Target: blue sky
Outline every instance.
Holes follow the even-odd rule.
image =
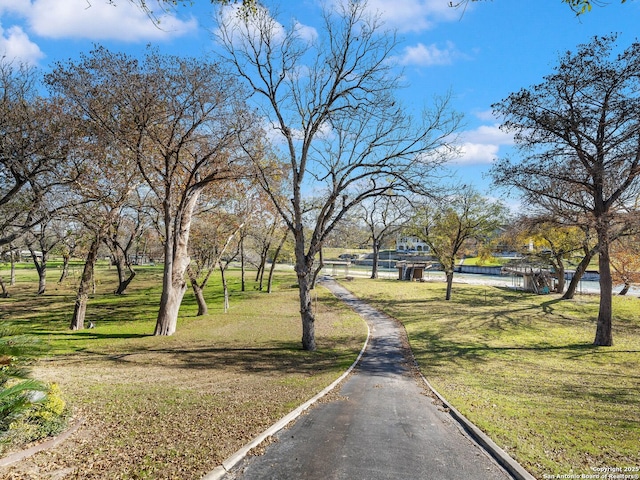
[[[499,121],[490,115],[491,105],[513,92],[540,82],[543,76],[551,72],[560,54],[590,40],[595,35],[619,33],[619,44],[625,48],[640,34],[640,1],[633,0],[624,4],[615,0],[578,18],[559,0],[490,0],[470,4],[465,11],[448,7],[449,0],[369,0],[369,8],[380,12],[387,27],[396,29],[402,41],[397,54],[410,87],[400,93],[407,105],[422,106],[438,95],[452,91],[454,108],[465,115],[465,127],[461,135],[464,154],[453,166],[461,180],[489,193],[489,180],[483,176],[494,159],[510,151],[511,138],[498,130]],[[161,28],[157,28],[148,18],[127,0],[117,0],[117,6],[109,5],[107,0],[0,0],[0,55],[49,69],[54,62],[76,57],[80,52],[87,52],[96,44],[103,44],[111,49],[137,54],[148,44],[156,45],[161,52],[198,56],[212,51],[215,47],[211,33],[213,8],[207,0],[196,0],[195,5],[161,18]],[[286,26],[294,19],[310,28],[315,28],[321,3],[316,0],[281,1],[263,0],[266,6],[281,11],[277,18]]]

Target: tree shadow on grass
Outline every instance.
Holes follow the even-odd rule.
[[[568,300],[564,300],[561,298],[558,298],[547,301],[541,303],[540,306],[545,313],[550,314],[554,313],[556,309],[555,310],[555,305]]]
[[[546,352],[557,352],[564,353],[568,359],[575,359],[590,356],[608,355],[622,353],[636,353],[640,354],[640,350],[628,350],[612,349],[612,347],[599,347],[589,343],[579,342],[561,345],[545,343],[540,343],[528,345],[494,346],[479,342],[469,343],[456,342],[443,339],[438,335],[426,332],[411,335],[416,344],[425,345],[422,350],[414,352],[419,356],[428,360],[431,365],[439,365],[469,363],[480,364],[489,360],[505,356],[505,354],[521,352],[534,352],[542,354]]]
[[[559,394],[567,398],[578,398],[582,399],[591,398],[602,404],[611,403],[617,405],[638,406],[640,403],[636,391],[614,385],[599,385],[596,389],[591,385],[586,385],[582,383],[578,383],[568,384],[566,383],[559,386]],[[640,418],[638,415],[639,410],[634,409],[637,418],[633,421],[637,423]],[[638,379],[638,376],[629,376],[630,379]],[[621,420],[617,417],[616,421]]]
[[[99,333],[92,329],[87,328],[82,330],[74,331],[68,330],[65,332],[58,332],[57,334],[66,333],[66,336],[69,341],[73,341],[78,339],[87,340],[97,340],[120,339],[133,339],[150,337],[154,335],[150,333],[142,333]],[[49,337],[56,334],[56,332],[46,331],[37,331],[30,334],[32,336],[36,336]]]
[[[0,320],[10,322],[28,334],[54,334],[68,330],[73,313],[73,301],[62,304],[58,302],[46,303],[35,308],[31,307],[27,310],[12,307],[5,312],[0,309]],[[144,301],[145,299],[136,298],[118,297],[115,304],[111,298],[107,301],[94,301],[90,300],[85,321],[85,326],[91,322],[98,326],[118,324],[125,324],[153,319],[149,314],[158,304]]]
[[[179,370],[192,370],[261,373],[277,372],[305,374],[311,376],[327,370],[335,369],[336,365],[349,364],[353,361],[355,352],[332,349],[320,349],[314,352],[302,351],[298,342],[273,342],[267,346],[245,347],[224,347],[164,348],[139,348],[134,351],[112,354],[85,350],[82,354],[69,356],[65,363],[74,362],[85,363],[89,361],[105,362],[105,367],[156,367]]]

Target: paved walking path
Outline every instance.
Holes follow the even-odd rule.
[[[357,480],[409,479],[458,480],[503,480],[512,478],[483,450],[463,432],[459,425],[429,393],[420,377],[416,376],[407,353],[404,331],[395,321],[355,298],[345,289],[331,280],[323,284],[366,319],[371,331],[370,343],[359,365],[343,384],[336,399],[316,406],[290,426],[275,435],[276,441],[267,447],[264,455],[246,457],[230,470],[225,479],[330,480],[334,479]]]

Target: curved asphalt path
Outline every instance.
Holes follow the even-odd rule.
[[[342,385],[338,397],[329,402],[319,404],[275,435],[275,442],[267,446],[264,455],[244,457],[223,478],[250,480],[333,480],[401,480],[503,480],[511,478],[486,452],[467,436],[459,425],[426,388],[425,383],[416,373],[406,347],[404,330],[395,321],[352,296],[346,289],[331,281],[323,284],[367,320],[371,331],[370,341],[359,365]]]

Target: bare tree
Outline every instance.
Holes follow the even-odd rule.
[[[44,294],[46,289],[47,265],[50,252],[63,238],[58,236],[52,227],[53,219],[38,215],[42,220],[27,233],[24,238],[32,260],[38,274],[39,280],[37,294],[40,295]]]
[[[72,330],[83,330],[89,296],[94,289],[94,271],[100,247],[110,233],[121,221],[123,212],[139,182],[139,176],[131,157],[123,156],[118,144],[110,142],[108,137],[99,132],[92,138],[88,133],[86,138],[91,140],[83,144],[76,154],[86,159],[83,175],[75,182],[69,193],[78,198],[78,205],[71,213],[74,219],[84,225],[86,234],[85,240],[88,244],[85,263],[78,289],[74,311],[70,326]],[[87,123],[87,127],[91,130],[91,124]]]
[[[75,101],[95,127],[109,133],[114,139],[128,148],[157,205],[164,246],[164,269],[162,293],[155,331],[155,335],[170,335],[175,332],[179,308],[187,286],[185,274],[189,262],[188,243],[192,216],[201,194],[213,182],[232,179],[238,176],[242,157],[238,154],[237,141],[248,128],[249,118],[244,110],[243,93],[234,79],[216,64],[191,58],[164,56],[150,50],[142,60],[99,48],[76,63],[60,64],[48,79],[65,95]],[[249,144],[250,138],[241,138]]]
[[[379,196],[362,203],[360,206],[358,218],[362,220],[366,225],[368,229],[373,248],[373,261],[371,277],[373,279],[378,278],[378,269],[380,248],[386,240],[397,233],[404,226],[408,223],[411,218],[412,212],[412,207],[405,197],[390,194]]]
[[[550,199],[559,207],[552,213],[563,218],[579,218],[583,224],[587,224],[597,233],[597,250],[599,254],[600,304],[594,345],[612,346],[612,282],[609,252],[610,241],[624,233],[627,207],[635,202],[640,191],[640,119],[637,114],[640,107],[640,43],[634,43],[621,53],[614,56],[615,36],[594,38],[589,44],[580,45],[575,53],[570,52],[562,56],[554,72],[540,84],[513,94],[494,106],[495,111],[506,119],[503,129],[516,132],[515,138],[524,158],[518,163],[505,158],[494,165],[492,172],[496,185],[517,187],[529,203],[535,205]]]
[[[134,244],[135,240],[139,235],[143,224],[140,217],[140,212],[132,211],[128,209],[122,209],[127,211],[113,220],[102,240],[109,250],[111,258],[111,262],[116,268],[118,280],[118,285],[114,291],[115,295],[123,295],[129,285],[133,280],[136,275],[129,253]]]
[[[65,205],[49,198],[50,193],[74,180],[77,170],[68,159],[69,146],[74,140],[73,121],[61,107],[59,99],[43,97],[40,93],[40,76],[35,69],[21,65],[17,67],[0,60],[0,246],[10,243],[46,218],[50,218]]]
[[[194,220],[192,235],[189,248],[192,260],[187,270],[187,274],[198,305],[198,315],[207,315],[208,307],[204,295],[204,290],[207,285],[211,275],[218,266],[222,264],[222,257],[241,244],[241,232],[253,212],[247,209],[247,204],[241,200],[241,193],[245,190],[242,182],[227,182],[226,186],[218,194],[222,195],[214,201],[215,205],[209,204],[207,211],[200,214]],[[228,299],[224,304],[228,307]],[[209,203],[213,200],[209,198]]]
[[[147,0],[122,0],[127,1],[139,7],[159,28],[163,28],[160,18],[159,13],[171,13],[178,5],[187,6],[192,6],[195,0],[159,0],[150,2]],[[254,9],[256,4],[256,0],[210,0],[210,4],[216,4],[225,5],[241,3],[240,14],[246,14]],[[102,0],[111,5],[117,6],[120,2],[117,0]],[[89,7],[94,0],[86,0]],[[155,7],[160,10],[154,10]]]
[[[137,260],[137,255],[133,254],[132,250],[137,247],[137,243],[145,228],[150,228],[146,212],[148,207],[147,202],[148,191],[141,188],[133,188],[125,199],[119,215],[115,217],[109,227],[103,240],[109,249],[112,263],[116,268],[118,276],[118,285],[114,292],[117,296],[124,294],[127,288],[136,276],[136,272],[133,267]],[[130,186],[140,179],[132,178],[126,178],[126,182]]]
[[[251,240],[251,244],[258,254],[259,258],[256,275],[256,280],[258,283],[258,290],[262,291],[264,288],[264,279],[267,268],[267,264],[270,259],[272,260],[271,267],[275,264],[274,251],[274,244],[277,244],[275,258],[286,240],[288,229],[278,212],[276,211],[270,198],[259,196],[255,200],[255,204],[257,212],[253,217],[248,229],[248,234]],[[268,282],[269,284],[274,269],[272,267],[268,275]]]
[[[348,211],[367,198],[375,197],[391,188],[414,187],[422,184],[446,150],[447,142],[458,123],[459,117],[448,110],[446,99],[438,102],[433,110],[425,113],[421,120],[409,117],[393,95],[399,85],[399,74],[395,73],[390,62],[397,40],[393,32],[384,31],[377,17],[368,15],[365,2],[350,1],[341,3],[336,12],[326,11],[323,16],[323,33],[321,38],[307,38],[297,23],[287,30],[261,7],[246,17],[231,15],[223,8],[220,13],[218,39],[225,49],[229,60],[254,93],[253,99],[265,122],[276,131],[282,144],[283,176],[290,182],[290,196],[283,202],[268,180],[263,151],[253,156],[262,182],[292,234],[295,244],[296,272],[299,286],[303,349],[316,349],[315,320],[310,293],[314,276],[314,261],[327,237]],[[312,204],[308,196],[321,200]]]
[[[53,226],[60,241],[51,253],[61,256],[63,261],[59,278],[57,283],[61,283],[67,279],[69,272],[69,265],[71,259],[76,253],[84,233],[83,224],[70,216],[66,214],[57,219]]]
[[[19,251],[12,245],[10,244],[0,250],[0,263],[4,263],[8,259],[10,264],[9,285],[11,286],[15,285],[15,268],[16,260],[19,256]],[[9,292],[3,276],[0,275],[0,298],[5,298],[9,297]]]
[[[201,218],[195,223],[191,248],[193,259],[187,270],[188,275],[198,306],[197,316],[207,315],[208,307],[204,295],[204,289],[207,285],[211,275],[217,266],[221,264],[223,256],[234,240],[238,244],[236,236],[244,224],[235,224],[225,215],[217,215],[212,219]],[[225,312],[228,307],[228,299],[225,293]],[[226,293],[226,285],[223,286]]]
[[[99,230],[91,231],[90,242],[87,249],[85,261],[82,274],[79,282],[74,305],[74,311],[69,328],[72,330],[82,330],[84,327],[89,296],[93,289],[94,283],[94,275],[101,239],[104,232]]]

